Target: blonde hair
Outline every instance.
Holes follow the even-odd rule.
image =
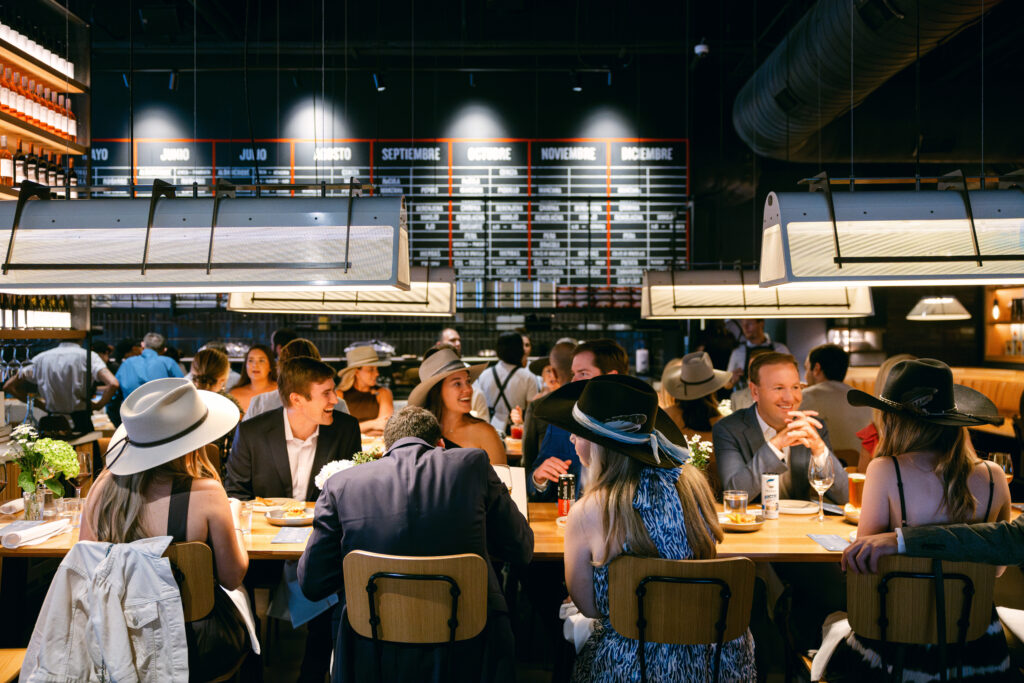
[[[628,545],[631,554],[646,557],[658,557],[658,552],[633,504],[643,469],[649,466],[619,451],[590,442],[590,466],[591,480],[583,499],[592,498],[602,506],[602,527],[605,531],[603,557],[594,559],[600,564],[604,564]],[[712,492],[703,474],[691,465],[683,465],[675,486],[682,508],[687,540],[694,554],[694,559],[711,559],[717,555],[716,544],[724,539],[718,520]]]
[[[146,492],[155,480],[162,478],[172,478],[184,476],[193,479],[211,478],[219,482],[220,478],[202,449],[198,449],[159,466],[131,475],[109,475],[103,486],[92,494],[98,497],[91,522],[98,541],[116,543],[126,543],[162,534],[162,532],[155,534],[144,528],[141,517]]]
[[[980,461],[970,444],[970,440],[966,427],[939,425],[902,414],[885,412],[882,419],[881,439],[876,452],[876,457],[893,456],[915,452],[929,452],[938,456],[935,472],[943,482],[942,503],[952,522],[971,522],[977,503],[968,486],[968,479],[974,468]]]
[[[873,392],[875,396],[881,396],[884,390],[889,375],[893,367],[899,362],[906,360],[916,360],[916,357],[911,354],[903,353],[888,357],[880,366],[876,374]],[[880,436],[883,429],[882,411],[876,409],[872,409],[872,422],[875,426]]]
[[[197,389],[211,391],[218,382],[230,369],[229,357],[222,351],[211,348],[198,351],[193,359],[191,366],[192,381]]]

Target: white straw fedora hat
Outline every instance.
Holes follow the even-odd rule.
[[[441,349],[423,361],[419,369],[420,382],[411,392],[408,399],[408,404],[422,407],[426,405],[427,397],[431,389],[449,376],[464,370],[468,371],[471,383],[487,368],[488,364],[484,363],[471,366],[462,361],[456,352],[451,349]]]
[[[384,367],[392,365],[390,360],[380,360],[377,352],[372,345],[365,345],[352,348],[346,353],[346,367],[338,372],[338,377],[343,377],[360,367]]]
[[[212,392],[197,390],[191,382],[183,378],[165,378],[147,382],[131,393],[122,404],[120,412],[122,424],[113,435],[106,454],[106,466],[114,475],[130,475],[164,464],[201,447],[225,435],[239,422],[239,409],[230,399]]]
[[[705,352],[695,352],[669,362],[664,370],[662,378],[662,389],[679,400],[693,400],[709,395],[726,385],[731,377],[731,373],[714,369],[709,355]]]

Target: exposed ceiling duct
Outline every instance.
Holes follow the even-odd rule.
[[[820,0],[808,11],[741,89],[734,104],[733,123],[739,135],[759,155],[794,161],[814,161],[817,157],[817,132],[858,105],[893,76],[914,63],[917,56],[918,21],[915,12],[920,11],[920,53],[922,57],[997,5],[999,0]],[[851,94],[851,56],[854,64]]]

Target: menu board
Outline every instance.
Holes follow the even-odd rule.
[[[638,287],[645,269],[660,270],[685,266],[689,254],[688,145],[684,139],[521,139],[337,140],[256,140],[255,149],[248,140],[146,140],[131,145],[126,139],[96,139],[92,151],[92,185],[124,185],[132,175],[132,157],[135,161],[135,183],[148,184],[156,177],[175,184],[208,184],[222,180],[237,184],[255,184],[257,160],[262,183],[344,183],[351,179],[373,186],[372,193],[407,197],[412,265],[453,266],[460,281],[531,281],[569,287]],[[272,195],[292,195],[296,190],[267,190]],[[316,195],[317,189],[298,192]]]

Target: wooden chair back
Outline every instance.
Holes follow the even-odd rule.
[[[449,627],[453,606],[452,585],[457,586],[455,641],[468,640],[482,632],[487,620],[487,564],[479,555],[467,554],[430,557],[414,557],[387,555],[353,550],[343,559],[343,567],[348,619],[353,630],[361,636],[389,642],[424,644],[451,643],[453,635]],[[375,630],[371,622],[371,599],[373,606],[373,616],[379,620]],[[375,587],[372,593],[367,590],[371,584]]]
[[[879,587],[884,581],[887,587],[885,616],[888,620],[884,640],[894,643],[913,644],[936,644],[938,636],[935,581],[930,578],[911,578],[894,576],[898,574],[930,575],[933,571],[933,560],[896,555],[882,558],[877,574],[847,573],[849,620],[852,628],[860,636],[882,641],[883,635],[879,621],[882,615]],[[964,562],[942,562],[946,630],[945,643],[955,643],[958,639],[958,626],[964,602],[964,583],[959,577],[967,577],[973,584],[966,641],[978,639],[990,625],[995,575],[995,566]]]
[[[206,544],[198,542],[185,542],[170,545],[164,555],[168,558],[176,569],[176,579],[178,577],[185,622],[192,622],[206,617],[213,610],[215,585],[212,551]]]
[[[620,556],[609,566],[609,613],[611,624],[615,631],[627,638],[639,639],[637,588],[646,577],[673,577],[687,579],[716,579],[726,583],[731,594],[725,620],[724,640],[729,641],[742,635],[749,625],[753,595],[755,565],[749,558],[735,558],[708,560],[674,560]],[[717,642],[716,624],[719,620],[723,601],[720,585],[711,583],[690,584],[647,582],[643,616],[647,622],[644,635],[645,642],[681,644],[704,644]]]

